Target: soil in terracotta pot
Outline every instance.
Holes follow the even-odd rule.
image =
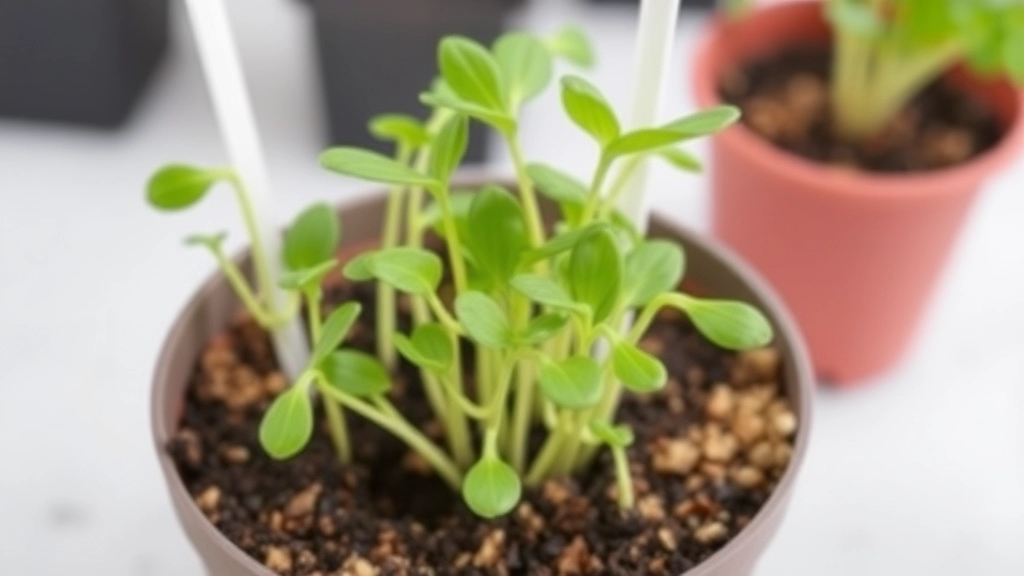
[[[339,465],[325,430],[319,430],[307,452],[288,462],[275,462],[263,454],[256,440],[259,418],[273,397],[285,387],[284,378],[276,371],[266,335],[244,316],[206,347],[188,393],[181,426],[168,448],[198,507],[229,539],[261,563],[284,576],[469,575],[677,575],[697,565],[740,532],[764,504],[789,463],[797,420],[781,389],[780,353],[771,348],[735,355],[710,346],[680,315],[664,314],[645,337],[644,346],[664,359],[672,379],[666,390],[656,395],[625,400],[619,418],[634,427],[638,441],[629,452],[638,495],[637,511],[624,515],[617,508],[611,462],[606,453],[578,480],[551,481],[540,489],[527,491],[520,506],[505,519],[482,522],[402,444],[354,415],[348,417],[359,463],[346,468]],[[429,418],[415,372],[406,365],[397,378],[394,401],[426,432],[438,438],[438,424]],[[349,344],[372,350],[372,287],[361,285],[332,288],[328,300],[337,303],[355,297],[364,302],[366,311]]]
[[[831,128],[828,86],[831,64],[831,52],[819,47],[800,47],[781,52],[725,73],[718,86],[723,100],[741,107],[745,125],[779,147],[814,161],[878,172],[917,172],[951,167],[968,161],[996,145],[1004,134],[999,120],[982,102],[944,82],[932,83],[896,116],[881,134],[862,143],[852,144],[837,138]]]

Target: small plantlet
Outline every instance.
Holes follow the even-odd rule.
[[[834,60],[831,98],[836,130],[844,139],[859,140],[873,136],[885,127],[900,109],[927,85],[963,60],[982,74],[1003,74],[1019,84],[1024,84],[1024,3],[1009,0],[827,0],[826,11],[834,30]]]
[[[635,502],[627,455],[634,433],[615,419],[622,393],[649,394],[666,386],[667,368],[638,344],[660,311],[669,307],[689,316],[698,330],[719,347],[736,350],[765,346],[774,338],[771,325],[758,310],[741,302],[703,299],[677,292],[687,264],[682,248],[672,242],[643,238],[619,213],[616,206],[630,175],[648,159],[659,158],[687,172],[700,166],[680,145],[730,126],[739,116],[733,107],[713,108],[657,126],[628,131],[599,89],[578,75],[565,75],[558,84],[567,119],[592,139],[597,158],[593,174],[585,183],[547,163],[528,161],[518,139],[522,108],[552,84],[559,59],[584,66],[594,59],[580,31],[568,29],[548,39],[510,32],[489,48],[463,37],[446,37],[439,46],[440,77],[420,99],[434,110],[426,123],[407,116],[384,115],[370,123],[372,133],[395,144],[393,157],[346,146],[325,151],[319,161],[329,171],[390,186],[380,247],[349,260],[340,272],[351,282],[377,282],[377,356],[345,348],[346,338],[362,311],[357,303],[346,303],[321,319],[322,280],[339,271],[334,256],[340,237],[335,216],[326,205],[316,205],[300,215],[285,234],[283,286],[303,302],[312,350],[307,368],[265,413],[259,441],[273,458],[293,458],[308,443],[313,431],[313,402],[322,402],[339,459],[352,459],[345,414],[354,412],[394,434],[422,456],[476,514],[489,519],[507,514],[518,504],[523,490],[587,468],[600,448],[613,455],[620,506],[629,510]],[[505,140],[514,161],[517,180],[511,190],[493,183],[468,191],[452,183],[466,149],[470,119],[488,125]],[[444,430],[445,447],[420,432],[390,401],[390,374],[400,357],[418,368],[429,406]],[[184,207],[230,172],[170,169],[159,172],[150,188],[150,198],[157,207]],[[249,287],[211,238],[200,242],[210,246],[251,312],[271,323],[280,312],[261,309],[260,298],[244,296]],[[397,295],[409,300],[412,328],[406,333],[397,331]],[[542,218],[541,196],[558,208],[554,223]],[[546,432],[542,445],[531,451],[527,438],[540,428]],[[466,349],[473,349],[473,363],[464,362]]]

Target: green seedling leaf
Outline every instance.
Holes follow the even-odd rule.
[[[467,224],[470,208],[477,193],[477,190],[452,192],[448,195],[457,230],[460,238],[468,238],[468,228]],[[421,214],[423,225],[431,227],[436,234],[442,238],[448,238],[444,227],[442,210],[437,202],[430,202]]]
[[[359,255],[348,262],[343,269],[343,275],[350,280],[357,282],[364,282],[373,280],[375,277],[371,264],[376,252],[368,252]]]
[[[185,238],[185,245],[192,246],[205,247],[211,251],[217,253],[222,251],[223,244],[227,237],[226,231],[214,234],[207,235],[199,234],[191,235]]]
[[[391,158],[371,151],[350,147],[338,147],[327,150],[320,157],[320,163],[324,168],[337,173],[373,182],[402,185],[436,188],[439,184],[435,179]]]
[[[320,368],[327,382],[334,388],[355,397],[366,398],[384,394],[390,389],[391,383],[386,370],[379,360],[375,357],[362,352],[350,350],[340,350],[331,353],[323,361]]]
[[[296,455],[308,444],[313,432],[313,409],[307,386],[295,386],[279,396],[264,415],[259,430],[259,438],[261,446],[273,459],[286,460]]]
[[[335,254],[340,238],[340,225],[336,212],[326,203],[318,203],[301,212],[286,233],[284,239],[283,256],[286,267],[293,271],[308,269],[319,265],[331,259]]]
[[[442,278],[443,266],[439,257],[435,253],[419,248],[399,247],[362,255],[347,266],[344,271],[346,276],[354,280],[365,277],[366,273],[402,292],[417,295],[424,295],[437,290]]]
[[[611,158],[617,158],[634,154],[652,152],[683,141],[689,138],[686,134],[678,131],[661,128],[662,129],[641,129],[624,135],[616,139],[609,144],[606,150],[607,155]]]
[[[438,372],[443,372],[449,369],[453,361],[454,355],[452,344],[448,335],[444,328],[437,324],[424,324],[417,327],[410,339],[401,334],[395,334],[395,344],[401,354],[416,366]]]
[[[546,313],[531,320],[524,334],[524,339],[529,343],[534,345],[546,342],[560,332],[568,323],[569,317],[564,314],[556,313]]]
[[[430,156],[430,175],[439,182],[448,182],[461,163],[467,149],[469,135],[468,130],[468,120],[464,115],[458,114],[447,121],[438,134],[433,143]]]
[[[542,42],[533,36],[519,32],[511,32],[503,35],[496,42],[493,51],[499,69],[503,77],[507,100],[513,110],[519,109],[520,105],[536,97],[550,84],[553,74],[553,64],[551,55]]]
[[[536,303],[553,308],[567,310],[579,313],[584,312],[584,307],[574,301],[570,295],[559,283],[552,279],[534,274],[523,274],[512,279],[511,286],[517,291]]]
[[[627,256],[625,266],[624,283],[629,307],[644,306],[661,293],[671,291],[678,287],[684,274],[685,258],[683,251],[676,243],[660,240],[653,240],[642,243]]]
[[[564,252],[571,250],[591,235],[610,228],[606,222],[594,222],[586,226],[563,233],[551,239],[542,247],[528,251],[524,256],[525,263],[529,264],[556,256]]]
[[[491,519],[505,515],[513,510],[521,498],[522,487],[519,477],[513,468],[499,459],[485,457],[472,467],[465,478],[462,489],[463,496],[470,509],[476,514],[484,518]]]
[[[309,268],[298,270],[290,271],[282,273],[279,284],[283,289],[293,291],[300,291],[317,286],[321,285],[325,277],[333,271],[334,271],[338,264],[337,260],[331,259],[320,264]]]
[[[413,148],[419,148],[429,143],[431,139],[427,129],[420,120],[412,116],[403,114],[383,114],[372,118],[369,124],[369,131],[376,138],[385,141],[390,141]]]
[[[594,138],[603,148],[621,135],[621,128],[618,120],[613,110],[605,98],[596,87],[580,77],[574,76],[567,76],[562,79],[562,102],[567,113],[575,124]]]
[[[578,66],[585,68],[592,67],[596,60],[593,47],[585,32],[579,26],[567,26],[546,41],[546,45],[549,51],[555,56],[566,60]]]
[[[495,301],[485,294],[474,291],[468,291],[458,296],[455,304],[456,316],[472,340],[477,343],[490,348],[499,349],[507,347],[513,341],[513,333],[510,322],[505,312]]]
[[[699,331],[713,343],[723,348],[733,350],[743,350],[767,346],[773,339],[773,329],[769,321],[759,310],[748,304],[729,300],[706,300],[687,297],[679,307],[687,313]]]
[[[629,426],[623,425],[616,426],[605,422],[596,421],[590,423],[590,429],[593,435],[607,445],[618,448],[626,448],[632,445],[635,441],[635,435],[633,431]]]
[[[555,202],[582,205],[586,203],[589,193],[587,186],[573,177],[555,168],[545,164],[536,163],[528,165],[527,172],[529,177],[536,185],[539,192]]]
[[[681,170],[694,173],[700,173],[703,169],[703,164],[695,157],[688,152],[678,148],[669,148],[658,151],[657,156],[671,165]]]
[[[419,100],[424,104],[431,107],[451,110],[478,120],[493,127],[503,133],[509,134],[515,130],[516,120],[504,111],[493,110],[461,99],[454,94],[436,93],[422,93]]]
[[[449,36],[442,40],[439,47],[439,64],[442,77],[453,93],[463,100],[492,111],[504,113],[506,109],[501,82],[501,78],[498,65],[491,53],[483,46],[474,40],[460,36]]]
[[[607,230],[598,230],[586,237],[575,246],[569,259],[568,274],[570,293],[574,301],[587,305],[593,312],[592,320],[596,325],[609,316],[617,304],[622,283],[623,262],[612,233]]]
[[[686,139],[696,138],[716,133],[730,126],[738,121],[741,115],[740,110],[733,106],[724,105],[710,108],[675,121],[663,127],[662,129],[678,133]]]
[[[667,382],[667,373],[663,364],[655,357],[626,342],[619,342],[614,345],[612,353],[612,364],[615,375],[628,389],[641,393],[649,393],[663,389]]]
[[[312,354],[311,364],[315,366],[323,362],[326,357],[337,349],[345,339],[363,309],[358,302],[349,302],[334,310],[323,324],[319,338],[315,344]]]
[[[481,272],[499,285],[506,285],[516,272],[522,256],[529,245],[525,216],[519,202],[503,188],[490,186],[483,189],[474,197],[466,224],[467,228],[466,240]]]
[[[150,179],[147,186],[147,200],[155,208],[165,211],[172,211],[181,210],[192,206],[201,201],[213,186],[229,177],[229,173],[222,170],[211,170],[185,165],[169,165],[158,170]]]
[[[542,391],[549,400],[559,407],[574,410],[580,410],[594,407],[601,399],[601,370],[596,361],[591,358],[583,356],[576,356],[561,362],[548,362],[542,366],[538,380]]]

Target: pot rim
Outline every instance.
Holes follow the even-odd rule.
[[[945,168],[913,173],[890,174],[838,168],[810,160],[777,147],[740,123],[714,136],[722,144],[736,151],[749,162],[774,171],[788,173],[789,177],[810,189],[826,190],[830,193],[844,194],[866,199],[881,197],[893,200],[933,194],[937,191],[954,190],[965,185],[973,186],[1012,160],[1016,151],[1024,145],[1024,91],[1015,88],[1001,77],[998,82],[1013,94],[1013,109],[1009,118],[1002,118],[1008,124],[1002,139],[993,147],[965,163]],[[704,107],[724,104],[716,88],[719,70],[713,69],[712,62],[719,46],[728,42],[729,30],[734,24],[722,15],[710,24],[699,44],[692,66],[691,83],[698,105]],[[782,3],[760,6],[739,24],[752,22],[767,15],[820,11],[823,4],[820,0],[792,0]],[[965,73],[966,78],[979,79],[976,75]]]
[[[789,310],[767,281],[737,254],[723,245],[661,215],[652,214],[651,223],[662,227],[680,242],[696,247],[711,255],[734,273],[740,281],[761,299],[777,327],[776,343],[785,342],[787,350],[786,361],[792,363],[796,380],[792,387],[798,392],[792,400],[799,419],[792,457],[782,477],[751,522],[723,547],[687,572],[687,576],[701,576],[711,573],[739,553],[761,533],[771,528],[770,524],[777,515],[785,513],[787,502],[794,489],[808,452],[813,414],[814,379],[809,356],[803,336]],[[168,385],[170,368],[173,362],[172,345],[187,330],[187,320],[217,289],[223,274],[214,270],[182,308],[162,344],[154,373],[150,396],[151,436],[164,477],[173,498],[189,502],[186,513],[194,526],[198,527],[215,546],[238,562],[255,576],[278,576],[274,572],[236,546],[200,512],[165,447],[171,433],[178,426],[166,417],[163,401],[163,391]],[[381,193],[350,202],[341,202],[334,206],[340,211],[384,202],[385,195]],[[472,186],[481,181],[480,172],[470,170],[456,180],[463,186]],[[234,255],[235,262],[244,262],[248,249],[242,249]]]

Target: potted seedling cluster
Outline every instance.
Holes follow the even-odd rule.
[[[830,0],[823,2],[802,1],[752,9],[749,2],[735,2],[710,35],[696,61],[694,81],[700,104],[732,103],[744,110],[744,126],[714,139],[713,204],[715,233],[753,262],[776,285],[797,316],[807,336],[818,371],[827,380],[846,385],[892,365],[909,342],[978,189],[1019,150],[1021,136],[1019,84],[1024,83],[1024,4],[998,1],[910,0]]]
[[[557,82],[566,114],[597,146],[595,170],[585,183],[547,163],[529,161],[519,142],[520,111],[552,83],[558,60],[584,61],[591,50],[577,30],[548,38],[511,31],[489,48],[465,37],[449,36],[438,45],[439,77],[420,99],[434,111],[427,123],[402,115],[379,116],[370,131],[394,144],[394,156],[351,147],[329,149],[319,159],[328,171],[390,186],[386,198],[339,210],[319,203],[302,212],[284,232],[280,278],[271,278],[270,255],[253,234],[250,260],[231,260],[222,249],[223,235],[189,239],[211,251],[222,269],[175,325],[157,372],[154,407],[157,442],[179,516],[213,574],[621,574],[747,574],[778,526],[806,443],[809,381],[798,339],[771,294],[738,262],[697,238],[658,222],[644,235],[616,209],[625,181],[641,160],[659,158],[690,171],[697,165],[680,144],[719,131],[739,118],[734,107],[714,107],[659,126],[626,130],[598,88],[573,73]],[[188,209],[222,181],[235,187],[244,216],[252,212],[244,184],[231,170],[175,165],[160,169],[149,182],[148,201],[161,211]],[[507,144],[515,164],[515,180],[469,180],[456,176],[467,146],[469,120],[487,125]],[[292,376],[281,373],[267,333],[302,314],[307,332],[308,364]],[[292,294],[276,307],[268,305],[274,283]],[[238,302],[247,312],[231,316]]]

